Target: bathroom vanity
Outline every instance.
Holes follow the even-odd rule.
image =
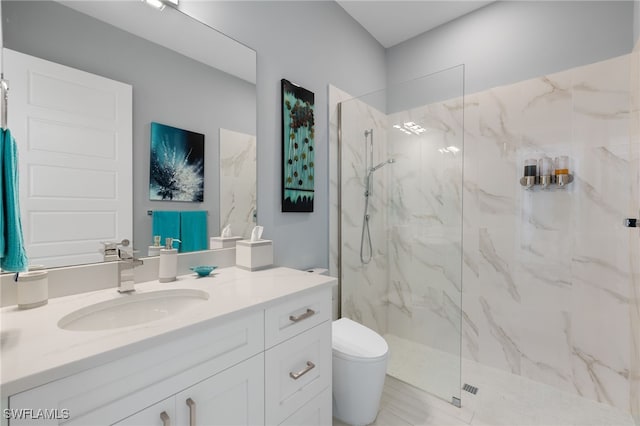
[[[12,307],[2,308],[2,394],[3,424],[134,425],[326,425],[331,424],[331,289],[336,279],[285,268],[275,268],[255,273],[232,267],[216,270],[211,277],[182,276],[174,283],[164,284],[154,281],[138,284],[134,296],[109,289],[53,299],[44,307],[22,311]],[[145,310],[161,310],[157,298],[180,304],[187,298],[187,308],[159,319],[147,320]],[[99,316],[76,327],[72,320],[83,316],[94,306],[116,306],[114,323]],[[140,312],[141,318],[118,306],[123,301],[136,300],[132,305]],[[123,326],[118,321],[140,322]]]

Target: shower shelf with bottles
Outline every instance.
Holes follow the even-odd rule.
[[[563,188],[574,181],[574,176],[569,173],[569,160],[567,156],[560,156],[553,159],[545,156],[537,160],[535,159],[526,159],[524,165],[524,176],[520,178],[520,184],[524,187],[529,190],[539,187],[543,189],[549,189],[554,187]]]

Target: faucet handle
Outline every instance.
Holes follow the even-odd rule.
[[[134,249],[131,245],[130,247],[130,242],[128,239],[124,239],[119,245],[117,249],[118,258],[122,260],[130,260],[135,259],[134,254],[139,251]]]
[[[128,250],[120,248],[117,249],[118,258],[122,260],[126,260],[133,259],[133,253]]]
[[[102,247],[97,251],[103,255],[103,261],[113,261],[119,259],[118,247],[118,243],[110,241],[101,241]]]
[[[113,254],[118,254],[119,246],[124,247],[128,247],[130,243],[129,239],[124,239],[120,242],[110,241],[103,241],[99,242],[104,246],[98,251],[106,255]]]
[[[119,243],[110,241],[103,241],[99,242],[104,246],[100,249],[101,252],[112,251],[116,250]]]

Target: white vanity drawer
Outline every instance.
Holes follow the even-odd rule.
[[[265,415],[266,423],[270,425],[278,425],[284,420],[326,388],[330,387],[332,374],[331,367],[332,358],[331,345],[331,321],[325,322],[283,343],[268,350],[265,355],[265,387],[267,391],[265,395]]]
[[[322,288],[324,289],[279,304],[270,308],[265,311],[265,347],[269,348],[319,324],[323,322],[331,319],[331,288]]]
[[[317,396],[281,423],[280,426],[331,426],[333,421],[332,416],[332,391],[330,386]]]

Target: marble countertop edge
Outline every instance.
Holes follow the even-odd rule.
[[[218,269],[209,277],[197,278],[195,274],[185,275],[170,283],[161,283],[154,281],[136,284],[136,294],[168,289],[199,289],[209,292],[209,298],[195,309],[159,320],[131,326],[99,331],[71,331],[58,328],[57,321],[69,313],[85,306],[127,295],[121,295],[113,288],[51,299],[47,305],[29,310],[19,310],[15,305],[0,309],[0,340],[1,344],[0,361],[0,394],[3,398],[130,355],[153,346],[169,342],[186,333],[196,332],[201,328],[210,327],[248,311],[263,309],[279,302],[295,294],[300,295],[324,287],[338,284],[335,278],[287,268],[279,267],[253,272],[231,267]]]

